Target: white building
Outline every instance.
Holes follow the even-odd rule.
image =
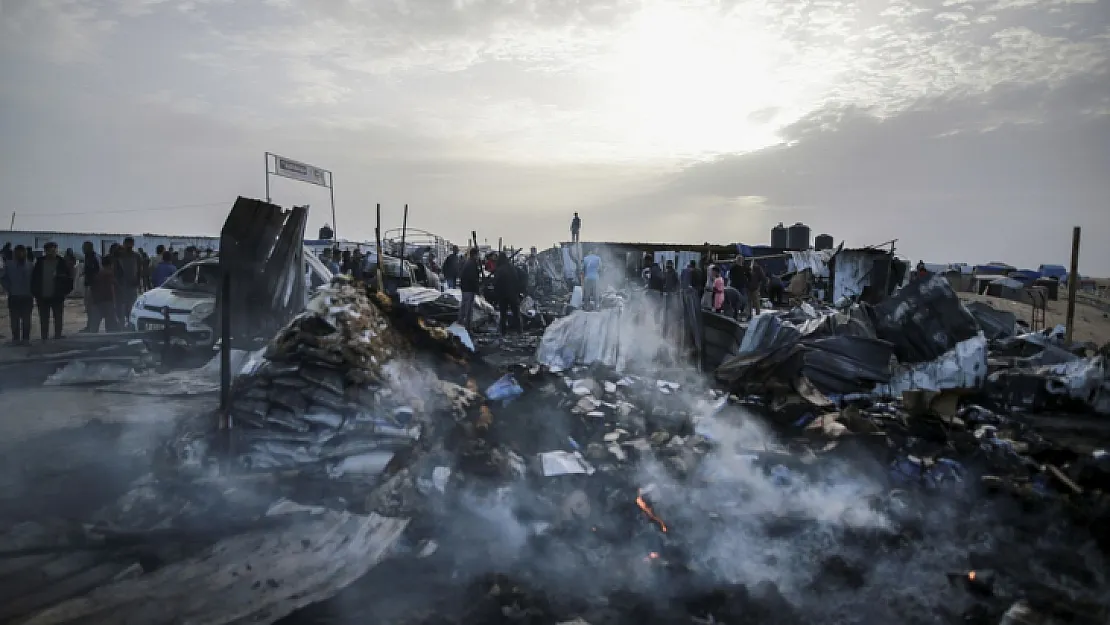
[[[135,241],[135,247],[152,254],[159,245],[181,252],[186,248],[192,246],[201,250],[210,249],[214,251],[219,250],[219,237],[151,234],[56,232],[49,231],[10,230],[0,232],[0,246],[9,242],[14,246],[23,245],[34,251],[41,252],[47,242],[57,243],[60,253],[64,253],[67,249],[71,249],[80,256],[83,243],[87,241],[92,242],[97,252],[102,254],[106,253],[112,244],[122,244],[125,237],[132,237]]]

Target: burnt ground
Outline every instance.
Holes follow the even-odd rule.
[[[614,534],[599,540],[591,527],[571,525],[543,538],[524,534],[527,518],[543,518],[543,502],[531,502],[541,511],[530,515],[520,501],[558,497],[573,490],[599,488],[599,480],[572,479],[538,484],[530,497],[517,498],[510,515],[502,505],[484,509],[470,501],[413,524],[402,551],[332,600],[300,611],[282,621],[287,625],[373,622],[402,625],[511,623],[552,624],[580,616],[592,624],[707,622],[709,616],[726,623],[995,623],[1017,596],[1062,613],[1059,622],[1098,624],[1078,599],[1110,592],[1088,534],[1070,523],[1067,509],[1056,504],[1030,506],[972,488],[959,497],[943,492],[875,503],[896,522],[892,527],[846,530],[824,522],[727,510],[709,522],[724,493],[710,490],[662,513],[685,538],[670,547],[636,514],[639,525],[608,527]],[[37,389],[3,392],[4,416],[0,423],[0,523],[63,518],[82,520],[126,491],[129,483],[149,470],[150,454],[179,416],[211,408],[215,398],[172,400],[105,394],[86,389]],[[579,436],[581,425],[547,402],[521,402],[495,435],[520,444],[522,454],[558,445],[568,434]],[[1026,419],[1049,440],[1082,453],[1110,444],[1107,421],[1068,415],[1042,415]],[[965,574],[968,569],[999,570],[997,595],[983,598],[946,578],[946,573]],[[844,505],[835,492],[814,478],[791,496],[813,507]],[[527,358],[529,348],[511,341],[502,346],[483,346],[507,363]],[[866,460],[851,468],[851,475],[879,479],[883,468]],[[431,538],[438,548],[429,558],[415,557]],[[666,554],[661,563],[644,561],[648,549]],[[628,484],[619,481],[613,488],[628,495]],[[764,513],[766,502],[747,502]],[[901,515],[902,504],[910,505],[913,514]]]
[[[177,417],[214,406],[212,399],[172,399],[101,393],[89,388],[38,388],[7,390],[0,393],[3,416],[0,420],[0,524],[7,527],[14,522],[63,518],[85,520],[95,510],[112,502],[127,490],[132,481],[149,471],[151,454],[170,432]]]

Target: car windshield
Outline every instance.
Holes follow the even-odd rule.
[[[216,294],[219,286],[219,265],[212,263],[194,263],[183,268],[178,271],[164,283],[163,287],[178,290],[195,291]]]

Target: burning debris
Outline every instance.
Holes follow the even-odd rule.
[[[135,621],[448,624],[521,623],[979,623],[1060,622],[1101,624],[1109,617],[1110,457],[1092,440],[1068,442],[1045,435],[1035,415],[1016,410],[991,385],[987,349],[1015,339],[997,327],[992,344],[979,334],[979,322],[938,284],[919,284],[882,305],[821,314],[814,309],[757,316],[733,357],[717,370],[717,388],[689,367],[659,368],[699,342],[665,346],[610,341],[581,328],[637,325],[617,307],[575,314],[550,325],[538,361],[499,367],[484,357],[493,347],[477,333],[477,355],[459,337],[420,314],[420,302],[374,296],[342,278],[320,292],[234,383],[230,431],[212,431],[213,418],[184,425],[160,468],[122,501],[50,546],[108,566],[90,583],[9,609],[5,617],[36,623]],[[1073,355],[1078,364],[1053,374],[1065,389],[1102,389],[1094,357]],[[0,569],[0,585],[27,573],[41,556],[24,536]],[[1076,392],[1059,393],[1087,409],[1101,401]],[[558,334],[577,336],[575,346],[559,345]]]

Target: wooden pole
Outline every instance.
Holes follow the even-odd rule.
[[[1071,261],[1070,270],[1068,278],[1068,288],[1069,286],[1066,320],[1065,339],[1068,344],[1072,341],[1075,310],[1075,306],[1076,294],[1079,287],[1080,279],[1078,271],[1080,247],[1081,235],[1081,228],[1077,225],[1073,230],[1073,235]]]

